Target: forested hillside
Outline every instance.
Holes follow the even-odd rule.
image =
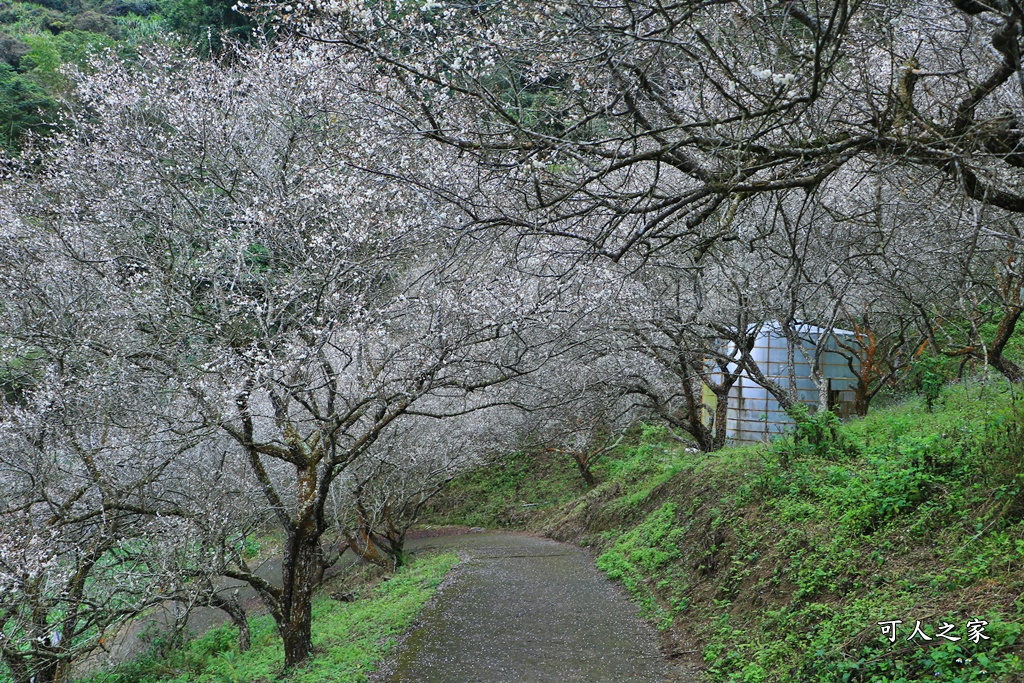
[[[666,2],[658,0],[346,0],[342,1],[56,0],[0,4],[0,680],[27,683],[211,679],[364,680],[413,622],[455,561],[452,555],[414,557],[419,524],[532,528],[575,544],[509,542],[453,574],[456,586],[489,586],[469,601],[491,633],[463,632],[484,670],[534,662],[527,657],[491,666],[494,634],[528,613],[544,646],[558,642],[542,625],[549,596],[566,609],[560,629],[579,629],[594,604],[630,605],[565,594],[582,566],[591,592],[609,589],[596,567],[622,583],[670,638],[654,669],[684,660],[699,681],[808,681],[1020,680],[1021,390],[1024,385],[1024,9],[1017,0],[811,0]],[[572,573],[518,573],[514,560],[573,557]],[[190,643],[189,628],[213,624],[212,611],[231,623]],[[529,609],[509,609],[500,587],[513,584]],[[450,600],[442,613],[463,627],[475,620]],[[656,636],[631,620],[629,642]],[[578,647],[598,665],[606,652]],[[594,566],[576,544],[598,549]]]
[[[0,2],[0,145],[13,150],[28,131],[45,134],[58,115],[59,102],[73,97],[73,88],[64,70],[68,67],[82,67],[105,50],[112,50],[129,59],[134,58],[137,48],[156,39],[164,39],[173,32],[187,45],[194,45],[206,54],[219,52],[224,39],[247,39],[253,27],[252,19],[233,10],[233,2],[222,0],[53,0],[45,2]]]

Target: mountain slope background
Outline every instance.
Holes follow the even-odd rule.
[[[60,102],[70,97],[70,84],[66,67],[87,68],[90,57],[105,50],[113,50],[130,59],[137,53],[139,47],[156,40],[177,40],[194,46],[203,54],[216,58],[226,40],[247,40],[254,26],[250,18],[233,10],[234,0],[48,0],[44,2],[0,2],[0,146],[12,150],[23,144],[29,133],[44,135],[57,118]]]

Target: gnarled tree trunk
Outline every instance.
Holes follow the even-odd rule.
[[[313,592],[321,582],[324,570],[323,554],[318,534],[306,531],[301,527],[291,530],[282,564],[282,579],[283,591],[280,617],[276,622],[283,641],[286,669],[303,664],[312,652],[311,625]]]

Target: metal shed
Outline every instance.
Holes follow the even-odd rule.
[[[829,403],[842,418],[852,415],[857,381],[845,357],[833,349],[838,349],[836,338],[854,340],[854,332],[838,329],[830,331],[811,325],[802,324],[797,329],[803,348],[796,348],[793,352],[798,400],[808,405],[814,411],[818,402],[818,389],[812,378],[810,364],[818,338],[823,334],[829,335],[822,358],[824,374],[829,383]],[[737,442],[754,442],[766,440],[790,427],[793,423],[774,397],[744,372],[730,391],[727,415],[727,438]],[[787,340],[778,323],[771,323],[764,326],[752,350],[752,355],[766,376],[784,387],[789,387],[788,351]]]

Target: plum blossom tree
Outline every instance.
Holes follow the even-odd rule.
[[[13,439],[13,423],[26,427],[25,413],[9,418],[4,430],[5,446],[0,467],[6,492],[0,515],[4,529],[0,534],[0,656],[16,683],[69,681],[73,665],[91,652],[123,622],[164,598],[166,587],[148,562],[153,545],[159,543],[163,530],[150,514],[140,515],[136,501],[149,484],[145,480],[154,474],[148,466],[135,469],[142,476],[126,478],[121,473],[142,460],[131,449],[112,445],[115,430],[106,430],[107,445],[100,444],[100,434],[93,445],[76,449],[55,445],[50,437],[29,442]]]
[[[938,254],[946,277],[944,282],[927,271],[924,275],[932,294],[922,290],[916,278],[894,283],[910,300],[919,334],[940,354],[961,360],[961,367],[970,362],[988,365],[1012,382],[1024,382],[1024,369],[1021,358],[1011,353],[1011,345],[1024,309],[1022,294],[1024,278],[1021,268],[1021,223],[1015,216],[979,207],[959,207],[962,211],[951,211],[938,219],[948,232],[961,237],[964,249],[943,248],[950,239],[944,235],[934,235],[920,241],[934,255],[923,260],[935,262],[934,254]],[[915,265],[913,257],[903,270],[920,273],[920,264]]]
[[[929,203],[936,200],[959,215],[1014,216],[1024,212],[1021,123],[1015,112],[1024,88],[1020,59],[1024,15],[1015,1],[916,3],[904,0],[754,3],[743,0],[668,6],[646,0],[515,3],[265,2],[254,4],[311,39],[333,46],[342,60],[365,54],[403,102],[402,113],[420,134],[476,156],[481,165],[476,196],[500,199],[473,203],[476,224],[547,236],[560,248],[575,240],[578,248],[619,260],[632,251],[649,258],[672,246],[677,269],[692,267],[716,244],[747,243],[761,224],[779,232],[783,241],[768,245],[767,260],[807,260],[807,254],[777,252],[799,223],[799,205],[814,206],[832,224],[860,225],[864,216],[841,201],[843,189],[856,195],[872,183],[899,192],[899,201],[921,208],[893,210],[892,215],[913,221],[907,227],[928,232]],[[973,284],[947,300],[966,302],[952,339],[940,340],[934,334],[948,309],[918,312],[919,331],[946,354],[986,362],[1016,382],[1020,368],[1003,353],[1023,309],[1016,300],[1015,231],[988,227],[987,240],[1005,234],[998,282],[985,267],[971,269]],[[865,281],[849,275],[850,263],[834,272],[845,283],[828,293],[822,271],[793,286],[820,288],[815,299],[778,300],[771,305],[794,349],[804,348],[789,310],[827,329],[864,301]],[[933,256],[973,253],[972,232],[942,219],[944,234],[932,242]],[[881,262],[884,249],[904,242],[887,230],[861,231]],[[496,178],[513,193],[487,191]],[[861,392],[862,403],[888,370]],[[747,296],[742,277],[731,297]],[[824,382],[818,377],[822,406],[828,401]],[[726,245],[724,258],[736,259],[736,252]]]
[[[595,487],[598,482],[593,470],[599,461],[613,451],[622,441],[628,428],[634,424],[639,416],[647,414],[638,410],[634,402],[612,385],[608,387],[609,391],[585,383],[585,379],[589,373],[580,373],[576,379],[584,379],[584,383],[576,386],[566,386],[571,392],[569,400],[560,401],[556,412],[538,426],[532,442],[546,447],[550,451],[567,454],[575,465],[587,487]]]
[[[877,378],[863,386],[862,397],[869,397],[886,377],[903,369],[927,344],[935,353],[990,366],[1013,382],[1021,381],[1020,359],[1007,351],[1020,317],[1019,281],[1020,221],[1015,214],[948,194],[943,184],[916,174],[895,171],[869,176],[864,183],[871,191],[845,193],[845,220],[861,233],[861,252],[870,258],[860,258],[854,280],[853,296],[844,304],[843,324],[859,336],[851,351],[862,359],[861,369]]]
[[[711,323],[708,315],[713,309],[704,299],[701,277],[694,268],[678,268],[673,258],[644,259],[640,268],[625,258],[620,265],[627,265],[616,307],[603,318],[603,359],[615,369],[608,382],[645,413],[684,433],[690,442],[705,453],[717,450],[726,444],[726,415],[729,403],[729,391],[739,376],[739,354],[735,347],[729,347]],[[719,317],[715,321],[727,323],[727,319]]]
[[[643,0],[527,0],[495,3],[292,0],[253,3],[310,38],[334,45],[340,62],[356,54],[367,55],[383,78],[403,85],[391,91],[417,102],[402,109],[421,134],[473,154],[519,187],[516,211],[498,206],[480,222],[578,240],[592,250],[618,260],[631,248],[647,254],[675,241],[682,250],[700,252],[716,241],[736,238],[737,222],[719,220],[755,197],[796,190],[811,192],[829,178],[865,166],[889,173],[898,168],[942,183],[959,197],[1014,213],[1024,212],[1019,101],[1024,82],[1020,64],[1022,9],[1016,0],[870,3],[854,0],[755,2],[749,0],[672,4]]]
[[[357,556],[379,565],[394,568],[406,564],[405,540],[408,529],[415,523],[424,507],[453,479],[471,467],[489,462],[515,449],[517,431],[514,426],[522,422],[512,413],[517,409],[504,405],[495,405],[445,419],[415,416],[389,429],[368,453],[352,464],[338,480],[332,492],[331,513],[337,517],[337,525],[347,545]]]
[[[583,332],[588,341],[586,345],[573,346],[562,355],[556,365],[514,386],[518,413],[501,420],[510,434],[506,451],[547,451],[569,456],[587,487],[598,484],[592,468],[621,442],[625,431],[638,420],[650,416],[649,412],[640,409],[617,380],[622,367],[602,356],[592,321],[588,320]]]
[[[160,385],[132,366],[122,354],[133,331],[125,329],[120,312],[106,306],[106,285],[91,266],[61,259],[62,244],[51,234],[43,235],[19,219],[5,202],[0,261],[0,377],[0,488],[0,662],[16,683],[57,683],[70,680],[73,665],[85,658],[125,621],[166,597],[171,589],[153,563],[157,549],[169,547],[173,534],[165,535],[173,519],[184,514],[182,492],[187,480],[176,459],[195,444],[195,435],[185,436],[171,427],[181,414],[162,392]]]
[[[677,268],[691,267],[716,243],[748,242],[758,223],[740,219],[745,212],[784,236],[795,233],[779,216],[798,217],[800,203],[826,214],[839,208],[831,223],[861,224],[862,217],[840,205],[844,188],[855,195],[874,183],[899,192],[899,201],[922,208],[893,211],[893,215],[921,221],[933,199],[958,215],[1013,216],[1024,212],[1021,123],[1015,112],[1024,88],[1020,59],[1024,15],[1017,1],[916,3],[907,0],[753,3],[743,0],[675,6],[644,0],[515,3],[263,2],[253,5],[311,39],[332,45],[341,59],[364,54],[402,100],[404,115],[420,134],[476,156],[481,166],[477,196],[501,199],[474,205],[476,224],[547,236],[560,248],[575,240],[581,249],[619,260],[632,251],[650,257],[673,245]],[[989,364],[1016,382],[1020,368],[1002,353],[1019,319],[1014,248],[1004,249],[997,283],[980,267],[955,301],[966,302],[955,338],[931,340],[944,353]],[[786,309],[802,308],[801,317],[829,329],[846,311],[862,306],[863,281],[848,276],[850,264],[840,270],[846,283],[828,294],[816,272],[817,298],[771,304],[795,350],[804,347]],[[947,256],[973,251],[970,231],[942,219],[945,235],[932,244]],[[918,314],[922,334],[931,339],[946,310]],[[903,242],[876,230],[877,250]],[[512,193],[487,191],[497,177]],[[989,227],[989,238],[1002,231],[1014,245],[1014,231]],[[778,243],[768,246],[768,260],[782,258]],[[822,406],[828,401],[824,383],[818,376]],[[812,262],[794,251],[784,258]],[[931,229],[914,221],[909,230]]]
[[[226,66],[158,49],[138,69],[101,61],[78,88],[89,109],[44,157],[25,201],[27,218],[55,239],[62,259],[87,265],[105,285],[104,298],[131,334],[117,354],[188,408],[179,428],[193,435],[217,433],[230,441],[285,539],[280,586],[264,579],[231,554],[223,564],[223,575],[250,583],[278,624],[288,668],[303,662],[311,653],[311,597],[330,562],[322,542],[333,521],[326,508],[339,475],[372,451],[379,438],[423,403],[438,417],[474,410],[473,395],[544,364],[555,332],[543,322],[560,308],[558,283],[524,286],[520,277],[494,260],[479,268],[467,255],[466,242],[445,229],[459,217],[449,205],[396,177],[414,172],[459,185],[460,161],[444,149],[408,146],[402,119],[379,117],[361,84],[358,64],[340,68],[317,47],[242,52]],[[366,164],[393,169],[395,178],[364,169]]]

